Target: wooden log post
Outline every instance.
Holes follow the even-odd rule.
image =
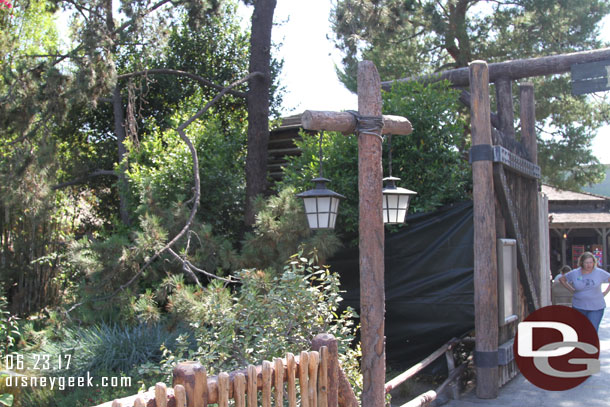
[[[286,353],[286,359],[287,389],[288,403],[289,407],[296,407],[296,366],[295,356],[291,353]]]
[[[542,251],[540,247],[540,243],[544,239],[540,234],[539,202],[538,185],[538,180],[528,180],[531,195],[528,201],[527,213],[529,214],[529,225],[528,230],[532,232],[529,241],[531,242],[530,253],[530,266],[535,280],[538,299],[542,296],[543,285],[545,290],[550,291],[549,276],[549,272],[547,262],[542,260]],[[522,142],[529,156],[530,160],[533,164],[538,164],[537,153],[537,145],[535,108],[534,87],[532,82],[524,82],[520,84],[520,113],[522,137]]]
[[[177,385],[174,387],[174,391],[175,401],[176,407],[185,407],[187,406],[185,389],[183,385]]]
[[[496,398],[498,393],[498,317],[497,272],[495,223],[495,204],[492,161],[484,158],[478,159],[473,158],[472,166],[473,180],[474,222],[474,253],[475,327],[476,334],[475,357],[477,384],[476,393],[479,398]],[[487,65],[484,61],[475,61],[470,64],[471,114],[473,151],[480,146],[491,146],[490,106],[489,97],[489,75]]]
[[[164,383],[160,382],[155,384],[155,399],[156,407],[167,407],[167,387]]]
[[[275,407],[283,407],[284,371],[284,366],[281,358],[274,358],[274,376],[275,398]]]
[[[339,372],[338,351],[338,346],[336,338],[332,335],[328,334],[318,334],[312,341],[312,349],[321,352],[322,347],[326,347],[328,352],[327,373],[327,399],[328,407],[338,407],[338,376]]]
[[[521,129],[522,141],[532,163],[537,164],[537,144],[536,129],[535,125],[536,121],[535,114],[535,103],[533,82],[524,82],[520,84],[520,111]]]
[[[380,407],[385,406],[385,339],[384,332],[385,318],[384,263],[384,227],[382,213],[382,143],[380,137],[360,133],[358,140],[359,155],[358,166],[359,206],[359,226],[361,330],[363,387],[361,402],[363,406]],[[375,66],[371,61],[361,61],[358,67],[358,100],[359,114],[363,116],[381,116],[382,104],[379,75]]]
[[[205,368],[198,362],[184,362],[178,364],[173,371],[173,381],[172,386],[180,385],[184,386],[187,399],[187,407],[206,407],[208,403],[208,395],[207,376]]]
[[[512,82],[508,79],[504,78],[500,78],[495,81],[498,119],[499,117],[499,129],[503,135],[515,139],[514,116],[514,110],[512,92]]]
[[[363,387],[361,404],[370,407],[383,407],[385,403],[384,385],[385,377],[385,348],[384,325],[385,304],[384,281],[384,227],[382,213],[382,147],[380,134],[376,135],[361,131],[358,139],[359,185],[359,242],[360,264],[360,302],[362,357]],[[375,65],[369,61],[361,61],[358,67],[358,103],[360,116],[383,118],[381,114],[382,103],[380,78]],[[350,132],[355,130],[355,121],[344,113],[316,112],[304,112],[305,120],[302,127],[309,130],[322,130]],[[397,125],[391,130],[395,134],[410,134],[412,130],[410,123],[405,119],[396,120]],[[382,125],[379,133],[383,133],[386,126]]]

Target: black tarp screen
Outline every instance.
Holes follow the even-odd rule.
[[[421,360],[453,337],[458,337],[472,329],[474,324],[473,251],[473,213],[471,201],[445,207],[434,212],[408,216],[406,227],[395,233],[386,233],[385,241],[386,343],[388,365],[409,366]],[[330,260],[331,270],[339,273],[344,293],[344,304],[359,310],[359,260],[357,248],[343,250]]]

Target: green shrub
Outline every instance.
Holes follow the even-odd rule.
[[[0,289],[0,359],[1,359],[15,348],[17,339],[19,339],[21,335],[18,323],[17,322],[18,318],[10,313],[8,310],[8,302],[5,296],[2,295],[2,291]]]
[[[350,308],[339,314],[339,306],[342,301],[338,275],[331,273],[328,268],[316,266],[316,259],[303,257],[302,253],[293,256],[280,274],[275,271],[243,270],[237,274],[242,284],[233,290],[219,281],[212,282],[206,288],[200,289],[185,285],[181,279],[173,278],[167,280],[158,291],[156,298],[160,303],[165,299],[165,307],[169,313],[168,317],[175,323],[181,321],[190,324],[190,337],[180,337],[175,350],[167,350],[163,369],[169,374],[172,366],[181,360],[199,360],[212,375],[222,371],[230,371],[277,357],[283,357],[286,352],[298,353],[309,348],[314,336],[320,333],[331,333],[338,339],[342,363],[356,390],[361,387],[358,366],[359,348],[351,349],[357,332],[353,322],[357,314]],[[196,341],[196,347],[192,346],[191,340]],[[144,321],[149,317],[139,315]]]
[[[332,231],[318,231],[314,233],[309,229],[301,200],[296,197],[296,190],[291,187],[280,189],[278,194],[270,197],[265,200],[259,199],[256,204],[256,218],[253,232],[246,234],[243,244],[240,261],[243,268],[273,269],[281,273],[287,260],[295,253],[300,250],[304,252],[315,252],[319,264],[324,264],[325,260],[337,251],[342,244]]]
[[[49,355],[52,360],[57,360],[65,355],[71,355],[70,365],[67,372],[62,373],[78,376],[88,372],[105,372],[124,373],[146,362],[160,362],[162,358],[162,346],[171,348],[178,333],[169,333],[161,324],[143,324],[131,326],[125,326],[102,324],[87,328],[63,328],[61,341],[50,341],[32,353]],[[34,361],[30,360],[29,365],[32,366]]]

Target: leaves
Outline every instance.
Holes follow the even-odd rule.
[[[480,59],[491,63],[602,48],[606,46],[599,34],[599,24],[610,12],[610,3],[603,0],[586,0],[577,2],[541,0],[504,0],[483,2],[475,0],[433,0],[415,1],[383,0],[372,2],[365,0],[339,0],[333,12],[332,19],[336,45],[345,55],[339,75],[348,88],[355,90],[357,60],[365,59],[374,61],[383,80],[415,77],[454,68],[466,67],[469,62]],[[582,143],[578,128],[585,126],[590,139],[599,127],[609,123],[608,98],[579,97],[571,96],[569,78],[566,74],[542,77],[527,78],[535,83],[537,121],[540,125],[540,133],[551,130],[554,134],[551,141],[543,136],[539,147],[540,165],[545,179],[577,190],[598,178],[599,170],[598,163],[591,153],[589,142]],[[577,146],[572,159],[562,152],[565,144]],[[574,142],[558,141],[566,137],[574,137]],[[455,145],[460,151],[464,151],[465,143]],[[553,156],[564,156],[561,160],[546,159]]]
[[[13,405],[14,397],[12,394],[8,394],[6,393],[4,394],[0,394],[0,405],[8,407],[10,407]]]

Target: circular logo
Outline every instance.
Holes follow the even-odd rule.
[[[587,318],[581,313],[569,307],[555,305],[541,308],[528,316],[523,322],[519,323],[513,347],[516,362],[519,369],[526,379],[536,386],[546,390],[561,391],[573,388],[585,381],[591,375],[600,371],[599,359],[599,340],[596,330]]]

